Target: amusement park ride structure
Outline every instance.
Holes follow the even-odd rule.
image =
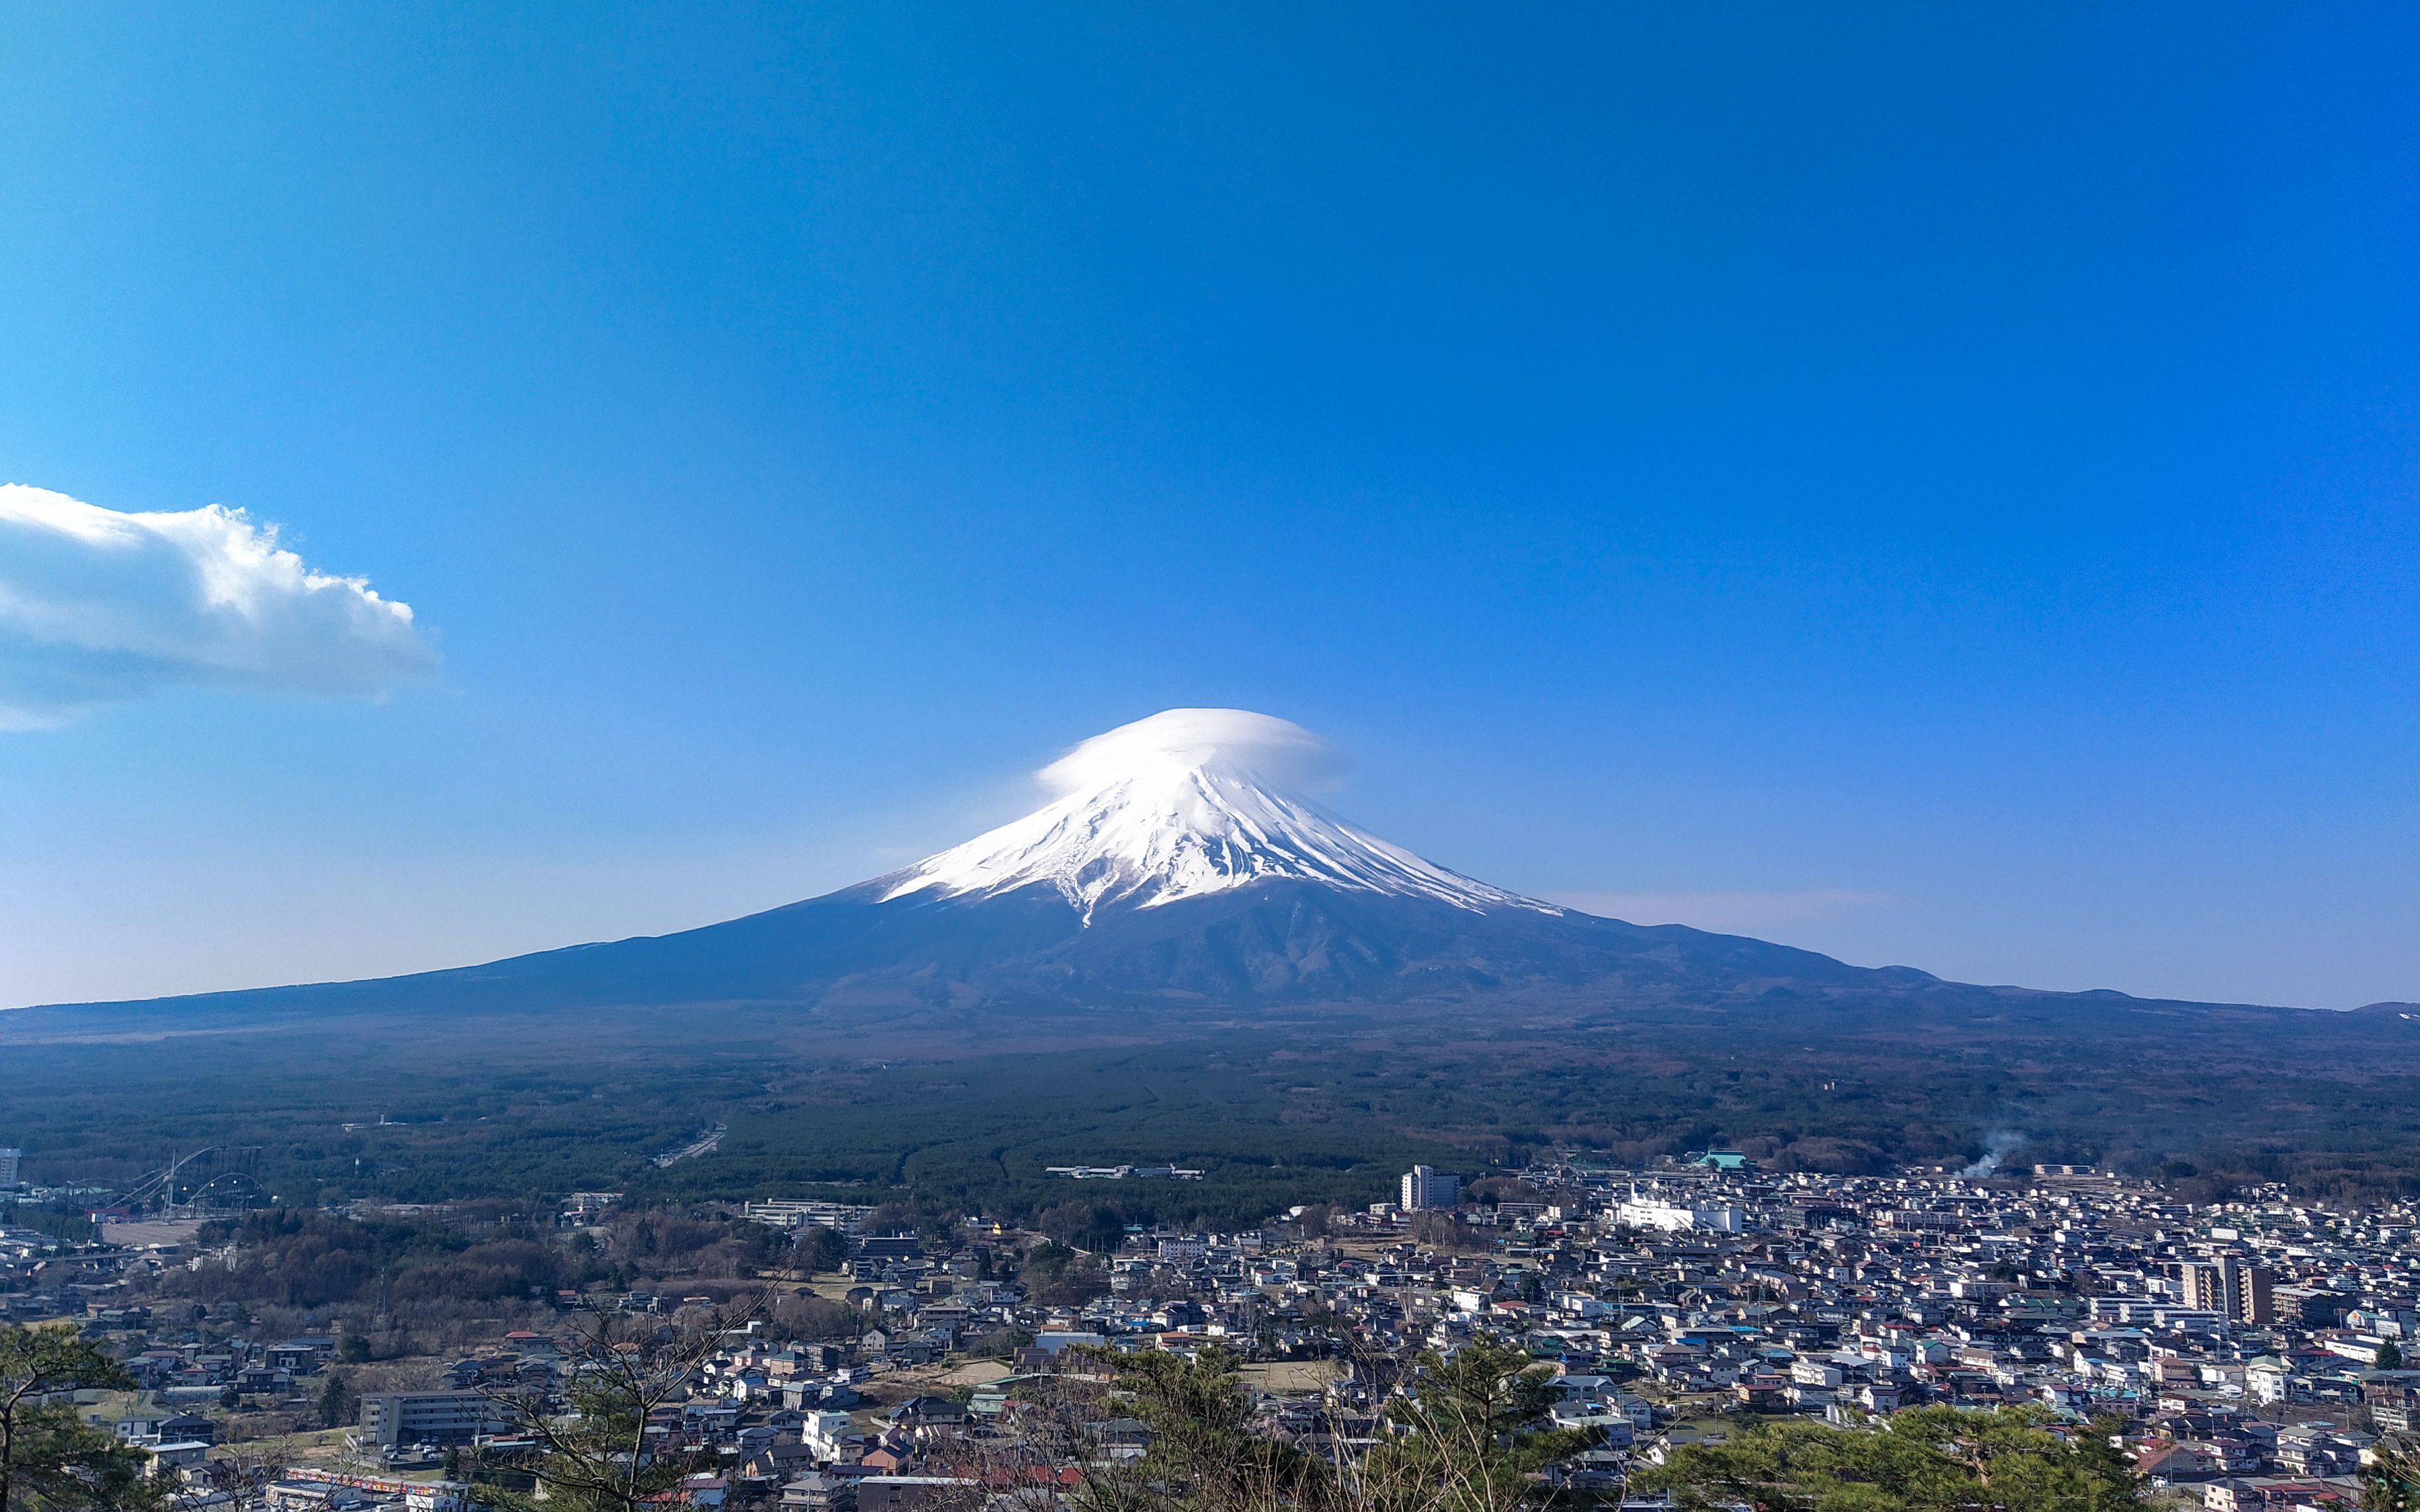
[[[211,1146],[172,1156],[163,1166],[146,1175],[123,1195],[129,1204],[156,1201],[163,1216],[180,1217],[243,1210],[266,1205],[271,1197],[256,1176],[263,1148]],[[203,1169],[197,1173],[188,1170],[198,1164]]]

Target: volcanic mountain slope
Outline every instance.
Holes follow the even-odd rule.
[[[1299,727],[1268,717],[1230,710],[1174,710],[1094,738],[1038,775],[1063,795],[1031,815],[925,860],[886,882],[883,902],[923,894],[967,901],[999,898],[1032,887],[1054,890],[1090,924],[1101,908],[1149,909],[1280,881],[1307,882],[1340,892],[1438,902],[1473,913],[1521,911],[1552,916],[1562,910],[1443,870],[1275,788],[1268,771],[1314,771],[1322,748]]]
[[[1859,969],[1808,951],[1673,926],[1641,927],[1581,914],[1459,875],[1353,826],[1292,790],[1320,778],[1326,748],[1297,725],[1237,710],[1172,710],[1090,739],[1039,775],[1057,795],[1037,811],[893,874],[815,899],[687,933],[555,950],[468,968],[368,981],[214,995],[161,1005],[256,1012],[530,1011],[738,1005],[891,1011],[990,1010],[1056,1012],[1191,1005],[1220,1008],[1552,997],[1567,1005],[1704,1005],[1794,998],[1901,1005],[2002,1002],[2005,994],[1947,984],[1911,968]]]
[[[966,1209],[1064,1201],[1043,1174],[1050,1163],[1177,1157],[1213,1171],[1197,1198],[1237,1223],[1311,1198],[1366,1200],[1407,1161],[1513,1160],[1515,1148],[1598,1148],[1629,1162],[1723,1142],[1767,1151],[1786,1168],[1874,1172],[1915,1162],[1968,1161],[2012,1130],[2044,1159],[2205,1170],[2210,1192],[2280,1179],[2342,1196],[2420,1181],[2420,1009],[2395,1004],[2347,1013],[1963,986],[1904,968],[1871,970],[1756,940],[1598,918],[1465,877],[1357,829],[1309,800],[1325,751],[1294,725],[1235,711],[1172,711],[1090,740],[1042,774],[1053,795],[1038,811],[887,877],[712,927],[390,980],[0,1013],[0,1121],[61,1173],[136,1169],[209,1140],[272,1150],[281,1186],[428,1199],[606,1188],[709,1195],[918,1190]],[[718,1125],[731,1132],[712,1158],[654,1164]],[[378,1134],[339,1129],[376,1110]]]

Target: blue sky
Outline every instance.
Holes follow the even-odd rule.
[[[181,620],[73,668],[22,608],[72,567],[0,530],[0,690],[85,678],[0,739],[0,1003],[155,993],[401,970],[706,921],[883,872],[1025,806],[1025,775],[1079,738],[1172,704],[1263,709],[1320,731],[1357,763],[1336,808],[1429,856],[1505,886],[1990,981],[2342,1006],[2420,992],[2420,20],[2408,7],[56,7],[0,17],[0,477],[121,513],[242,509],[208,545],[258,564],[267,542],[412,610],[410,646],[354,587],[289,574],[292,642],[383,631],[388,651],[288,676],[288,640],[209,645]]]

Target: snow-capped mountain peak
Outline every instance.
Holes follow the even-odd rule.
[[[1089,920],[1105,904],[1147,908],[1279,879],[1309,881],[1342,889],[1432,899],[1479,912],[1512,908],[1557,915],[1561,909],[1454,873],[1351,825],[1309,801],[1284,793],[1281,783],[1313,779],[1333,762],[1326,744],[1292,722],[1241,710],[1179,708],[1088,739],[1038,776],[1061,795],[1037,811],[911,866],[884,895],[884,901],[927,892],[944,897],[989,896],[1032,886],[1052,886]]]

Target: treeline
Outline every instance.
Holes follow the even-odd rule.
[[[0,1202],[0,1227],[27,1228],[66,1243],[86,1243],[99,1240],[98,1227],[82,1208],[66,1204],[8,1200]]]
[[[1093,1211],[1080,1225],[1053,1220],[1063,1241],[1119,1222],[1248,1228],[1295,1204],[1360,1205],[1389,1196],[1401,1170],[1421,1162],[1473,1177],[1522,1167],[1556,1147],[1577,1147],[1631,1166],[1713,1145],[1744,1149],[1768,1169],[1865,1173],[1976,1159],[1996,1134],[2021,1136],[2011,1161],[2082,1161],[2170,1180],[2180,1197],[2211,1201],[2267,1180],[2343,1203],[2420,1195],[2420,1034],[2393,1015],[2113,1011],[2013,1003],[2002,1018],[1947,1017],[1802,1002],[1675,1010],[1538,1008],[1540,1022],[1470,1010],[1367,1019],[1345,1013],[1207,1032],[1192,1022],[1120,1019],[1121,1032],[1171,1034],[1170,1042],[870,1065],[831,1060],[832,1040],[741,1014],[637,1056],[611,1024],[570,1036],[556,1023],[483,1023],[480,1035],[334,1043],[306,1024],[282,1034],[87,1045],[12,1044],[8,1115],[35,1180],[133,1180],[178,1149],[219,1147],[187,1169],[194,1182],[240,1169],[286,1207],[328,1206],[365,1197],[430,1202],[495,1196],[530,1208],[572,1190],[611,1188],[655,1208],[789,1195],[871,1203],[900,1199],[1032,1225],[1072,1202]],[[1197,1167],[1202,1180],[1071,1184],[1047,1167],[1125,1163]],[[713,1152],[659,1168],[652,1160],[717,1120],[729,1131]]]
[[[598,1267],[522,1226],[505,1223],[456,1226],[439,1223],[358,1220],[309,1210],[280,1209],[248,1214],[239,1220],[204,1225],[196,1242],[223,1253],[194,1269],[163,1273],[163,1288],[211,1304],[240,1302],[308,1308],[370,1302],[404,1305],[441,1298],[488,1300],[597,1280]]]
[[[474,1302],[528,1297],[600,1285],[622,1289],[667,1276],[737,1283],[790,1262],[791,1236],[755,1225],[676,1212],[628,1212],[603,1226],[563,1233],[473,1207],[459,1213],[413,1219],[352,1218],[313,1210],[276,1209],[205,1225],[196,1241],[210,1255],[199,1267],[163,1272],[161,1289],[204,1302],[260,1304],[294,1309],[365,1305],[402,1311],[437,1302]],[[809,1257],[830,1263],[827,1248]]]

